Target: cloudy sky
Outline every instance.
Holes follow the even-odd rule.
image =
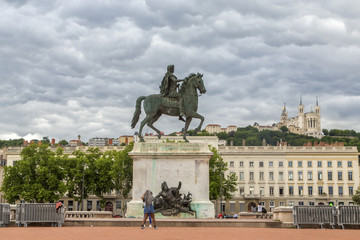
[[[201,72],[208,92],[199,99],[199,113],[206,117],[204,125],[216,123],[225,127],[229,125],[246,126],[257,122],[264,126],[279,121],[284,101],[290,116],[295,116],[301,94],[306,113],[315,105],[318,95],[322,116],[322,128],[354,129],[360,132],[360,14],[360,1],[356,0],[291,0],[246,0],[208,0],[204,1],[180,0],[163,1],[157,0],[101,0],[96,1],[0,0],[0,77],[1,81],[0,110],[0,139],[23,137],[27,139],[47,137],[58,139],[76,139],[80,133],[84,142],[93,137],[117,137],[137,131],[139,126],[132,130],[130,125],[137,97],[159,92],[159,86],[168,64],[175,64],[175,75],[180,79],[192,72]],[[166,133],[179,131],[184,125],[175,118],[164,116],[155,125]],[[195,118],[189,128],[195,128],[199,122]],[[153,132],[145,127],[144,132]]]

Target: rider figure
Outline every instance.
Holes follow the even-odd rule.
[[[160,92],[163,97],[177,98],[177,99],[179,103],[179,111],[180,113],[179,120],[185,121],[182,117],[186,117],[184,111],[183,96],[179,93],[177,91],[177,87],[179,86],[178,82],[182,82],[185,80],[178,80],[176,76],[172,73],[174,73],[174,65],[168,65],[167,67],[167,71],[164,77],[163,78],[160,88]]]

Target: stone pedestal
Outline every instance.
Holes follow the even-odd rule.
[[[293,223],[293,207],[286,206],[288,207],[283,206],[282,207],[278,207],[274,208],[273,213],[273,218],[274,220],[278,220],[284,223]]]
[[[133,158],[133,180],[132,199],[127,206],[127,217],[143,218],[143,211],[141,197],[144,192],[148,189],[152,191],[155,197],[161,190],[161,183],[166,181],[169,187],[177,187],[179,182],[183,182],[179,193],[186,195],[189,191],[192,195],[192,208],[196,213],[196,218],[214,218],[215,215],[213,203],[209,199],[209,163],[212,153],[206,143],[145,143],[135,143],[133,150],[129,155]]]

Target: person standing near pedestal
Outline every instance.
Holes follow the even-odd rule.
[[[141,199],[143,200],[145,204],[144,209],[144,218],[141,226],[141,230],[145,228],[145,223],[147,218],[150,216],[153,221],[154,227],[154,229],[157,229],[155,217],[154,213],[155,213],[153,204],[152,203],[154,199],[152,192],[150,190],[146,190],[146,192],[142,195]]]

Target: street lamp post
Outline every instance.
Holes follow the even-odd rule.
[[[220,179],[220,200],[219,209],[219,213],[222,213],[222,177],[223,179],[222,172],[222,162],[220,159],[220,167],[219,171]]]
[[[82,201],[81,206],[81,211],[83,211],[84,203],[84,176],[85,162],[83,165],[83,169],[82,184],[82,194],[81,203]]]
[[[222,176],[220,173],[220,214],[222,211]]]

